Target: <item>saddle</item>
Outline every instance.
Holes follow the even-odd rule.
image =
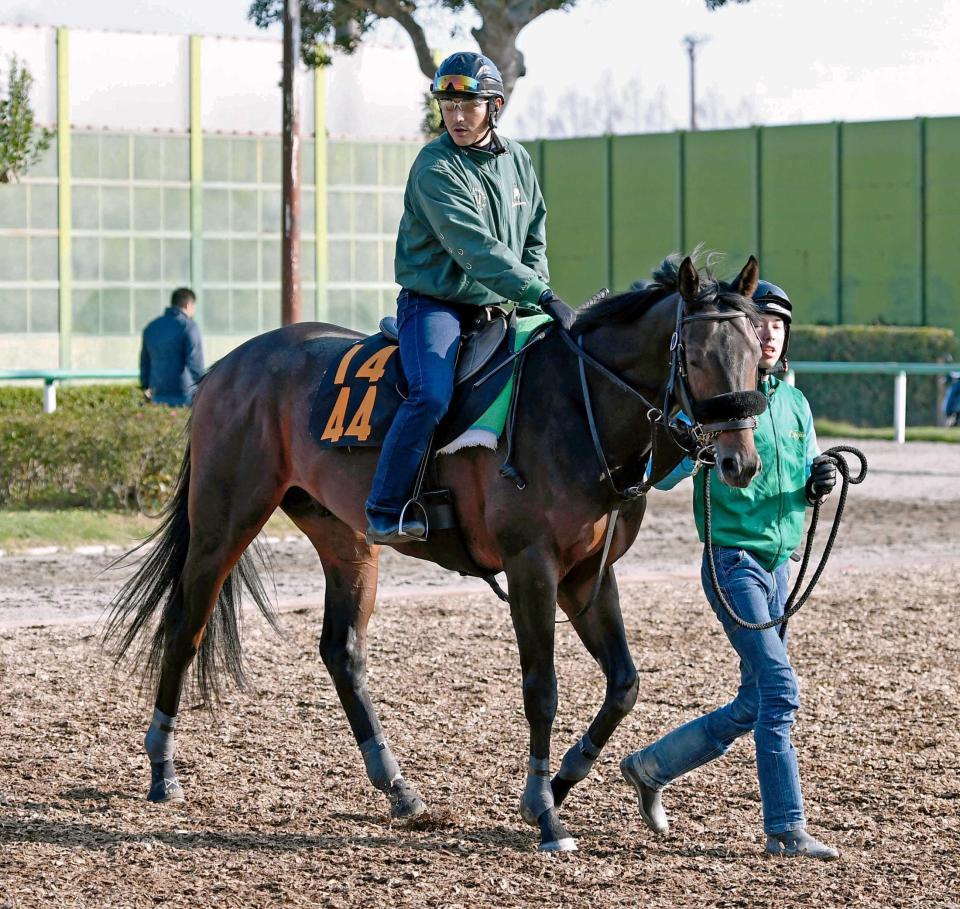
[[[381,447],[395,412],[407,395],[407,385],[398,355],[396,317],[385,317],[377,333],[347,346],[339,360],[331,365],[323,377],[315,395],[311,410],[310,433],[320,447]],[[510,358],[516,331],[516,316],[495,307],[488,307],[465,326],[456,367],[454,394],[449,408],[434,437],[435,446],[439,448],[465,431],[491,404],[510,379],[511,369],[496,369]]]
[[[493,357],[504,344],[510,327],[515,324],[515,317],[498,307],[491,306],[482,308],[481,313],[472,320],[462,334],[455,375],[455,387],[476,375]],[[398,329],[396,316],[386,316],[379,322],[379,333],[393,343],[398,343]]]

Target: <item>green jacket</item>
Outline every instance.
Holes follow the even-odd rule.
[[[401,287],[452,302],[474,305],[498,304],[507,301],[535,304],[548,285],[545,230],[546,208],[529,155],[519,142],[499,137],[506,151],[496,154],[484,150],[458,147],[447,133],[423,147],[412,166],[407,183],[395,257],[395,279]]]
[[[714,545],[748,550],[771,572],[784,562],[801,543],[806,509],[805,484],[810,472],[810,465],[819,452],[809,405],[802,393],[788,384],[771,376],[761,382],[760,389],[767,397],[768,409],[758,417],[758,424],[754,434],[755,444],[763,465],[761,471],[747,488],[740,489],[721,484],[715,470],[710,470],[712,534]],[[704,542],[704,490],[706,471],[700,470],[694,477],[694,513],[700,540]],[[694,463],[686,459],[656,487],[666,490],[693,473]]]

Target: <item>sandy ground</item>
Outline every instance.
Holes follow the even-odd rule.
[[[960,906],[960,633],[957,629],[960,507],[960,447],[861,442],[872,464],[868,482],[852,489],[836,555],[817,593],[790,627],[804,705],[796,729],[810,827],[844,851],[839,864],[765,860],[751,742],[673,785],[664,798],[673,823],[670,835],[657,839],[643,827],[616,765],[623,754],[730,698],[736,662],[698,587],[698,551],[686,488],[654,497],[638,543],[618,567],[626,626],[641,678],[640,700],[585,781],[572,793],[561,812],[581,851],[555,857],[537,855],[535,831],[523,826],[516,810],[528,744],[510,616],[486,588],[412,560],[384,557],[381,604],[373,623],[369,675],[373,695],[402,766],[432,807],[426,822],[391,825],[385,800],[369,786],[341,709],[315,649],[322,616],[322,581],[315,555],[299,541],[271,546],[285,633],[279,639],[256,620],[247,624],[245,645],[251,689],[231,694],[215,718],[188,699],[179,726],[178,767],[189,801],[163,810],[143,801],[149,774],[141,746],[151,698],[101,652],[95,621],[122,578],[102,557],[67,555],[0,558],[0,882],[0,907],[67,906],[649,906]],[[602,677],[567,625],[556,631],[560,705],[555,728],[554,761],[582,734],[602,696]]]

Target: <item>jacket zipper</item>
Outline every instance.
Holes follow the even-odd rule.
[[[782,558],[783,542],[782,524],[783,520],[783,486],[781,454],[777,429],[777,421],[774,417],[773,410],[776,389],[771,384],[769,397],[770,401],[769,406],[776,454],[777,476],[778,517],[777,526],[778,538],[777,563]]]

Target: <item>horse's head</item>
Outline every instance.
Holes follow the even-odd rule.
[[[679,403],[713,445],[718,475],[729,486],[746,487],[761,468],[753,437],[754,418],[766,408],[766,399],[756,388],[761,349],[752,318],[755,312],[751,299],[759,278],[759,264],[752,255],[735,280],[728,285],[711,280],[703,282],[689,256],[680,264],[677,287],[684,304],[678,310],[677,328],[673,343],[676,347],[672,382]]]

